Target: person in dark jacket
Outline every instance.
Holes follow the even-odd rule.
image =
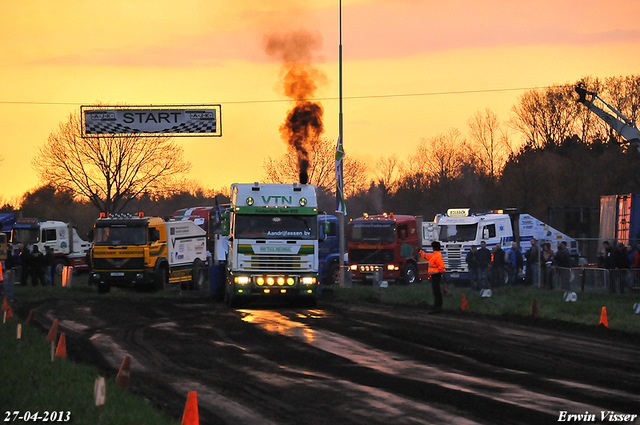
[[[28,285],[28,279],[31,274],[30,267],[30,260],[31,254],[27,244],[23,244],[20,256],[21,269],[21,273],[20,280],[21,285]]]
[[[476,256],[476,260],[478,264],[478,275],[479,283],[482,289],[489,289],[489,278],[488,267],[491,260],[491,252],[486,246],[486,242],[481,240],[481,246]]]
[[[45,247],[44,264],[46,282],[47,286],[53,286],[52,268],[54,256],[53,255],[53,248],[47,246]]]
[[[44,263],[45,261],[43,253],[39,251],[38,245],[34,245],[33,250],[30,257],[30,266],[32,281],[32,285],[36,286],[40,283],[44,286],[46,285],[45,272],[45,268]]]
[[[502,250],[500,242],[493,248],[493,259],[491,263],[492,275],[492,282],[494,286],[503,286],[505,283],[505,252]]]

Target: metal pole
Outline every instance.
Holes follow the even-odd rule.
[[[343,101],[342,80],[342,1],[339,0],[339,137],[344,147],[343,128],[343,106],[342,99]],[[345,221],[344,212],[340,212],[338,216],[339,220],[339,240],[340,260],[339,258],[340,269],[339,278],[340,278],[339,287],[345,287],[345,277],[346,271],[344,259],[345,253]],[[343,191],[343,197],[344,195],[344,189]],[[337,192],[336,196],[339,196]]]

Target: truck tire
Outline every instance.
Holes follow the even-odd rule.
[[[54,258],[52,265],[52,274],[54,273],[58,276],[62,276],[64,267],[68,265],[68,262],[63,258],[57,257],[59,258]]]
[[[225,301],[226,305],[230,308],[236,308],[240,305],[240,301],[238,298],[226,293],[225,296]]]
[[[164,267],[160,267],[156,276],[155,282],[155,290],[160,291],[164,290],[168,282],[168,270]]]
[[[206,279],[206,270],[203,263],[200,259],[196,259],[193,264],[192,273],[192,280],[190,283],[189,289],[193,290],[202,291],[204,287]]]
[[[412,263],[408,263],[405,267],[404,272],[403,270],[402,282],[404,285],[408,285],[412,284],[417,283],[419,278],[418,275],[416,266]]]

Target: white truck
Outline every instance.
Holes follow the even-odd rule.
[[[165,221],[159,217],[146,217],[140,212],[137,216],[120,214],[109,217],[105,216],[98,219],[94,227],[94,243],[91,259],[93,268],[89,282],[97,284],[99,293],[108,292],[111,287],[134,287],[142,289],[163,289],[169,284],[179,284],[186,289],[202,289],[206,279],[206,232],[192,221]]]
[[[552,251],[556,252],[558,244],[564,241],[572,257],[579,256],[577,241],[528,214],[520,214],[516,209],[500,210],[474,213],[468,208],[448,209],[445,215],[437,215],[433,222],[423,223],[423,250],[430,251],[432,241],[437,240],[441,243],[447,278],[454,280],[469,280],[469,271],[466,262],[466,256],[474,244],[479,248],[483,240],[490,251],[499,242],[505,250],[510,248],[513,241],[518,242],[522,253],[526,252],[531,246],[530,239],[535,238],[540,246],[544,243],[550,243]]]
[[[90,269],[86,263],[86,257],[87,253],[91,248],[91,243],[80,238],[75,229],[70,224],[59,221],[48,221],[40,222],[35,218],[18,218],[12,229],[11,240],[11,244],[14,249],[26,246],[31,249],[33,245],[37,245],[40,252],[45,253],[45,247],[52,247],[54,257],[52,269],[55,273],[61,276],[63,271],[64,266],[72,265],[75,271],[82,271]]]
[[[318,294],[318,213],[316,186],[307,184],[265,184],[261,183],[247,184],[236,184],[231,185],[231,206],[224,216],[222,226],[222,236],[229,236],[230,241],[226,272],[225,299],[228,305],[234,307],[243,301],[284,297],[302,301],[311,307],[316,305]]]

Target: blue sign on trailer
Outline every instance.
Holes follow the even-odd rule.
[[[13,228],[16,223],[16,218],[15,214],[11,213],[1,213],[0,216],[0,232],[10,233],[12,228]]]

